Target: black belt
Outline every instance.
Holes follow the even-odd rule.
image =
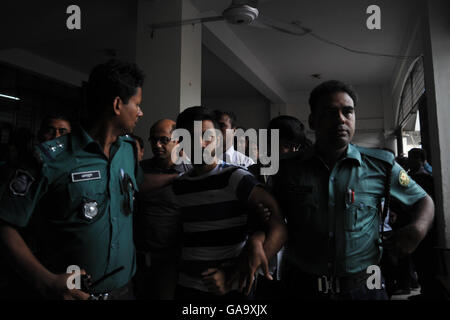
[[[361,287],[366,284],[367,279],[372,275],[368,274],[365,270],[360,272],[342,277],[324,276],[307,274],[299,271],[296,275],[292,276],[296,279],[285,279],[288,281],[288,285],[296,285],[298,290],[309,290],[320,293],[327,294],[336,294],[348,292]]]
[[[128,300],[132,298],[130,297],[134,297],[132,281],[129,281],[127,284],[119,288],[111,290],[110,292],[94,294],[90,294],[89,300],[121,300],[123,299]]]

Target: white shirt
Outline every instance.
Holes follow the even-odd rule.
[[[226,161],[227,163],[247,168],[255,163],[251,158],[235,150],[234,150],[233,146],[227,150],[225,154],[226,156]]]

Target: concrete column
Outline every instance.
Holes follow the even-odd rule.
[[[170,118],[174,120],[181,111],[188,107],[201,104],[201,45],[202,41],[200,24],[154,30],[153,35],[149,26],[154,23],[177,21],[198,17],[198,13],[189,0],[157,1],[137,0],[137,24],[136,63],[143,69],[147,76],[143,91],[143,102],[142,107],[144,116],[136,127],[135,133],[145,139],[145,158],[150,156],[150,146],[147,141],[150,127],[154,122],[162,118]]]
[[[383,129],[384,127],[382,146],[390,149],[397,154],[396,150],[397,146],[396,144],[395,127],[394,101],[390,93],[390,89],[387,87],[382,87],[382,93],[381,98],[382,96],[383,116]]]
[[[450,120],[450,23],[448,16],[450,9],[450,2],[447,0],[427,0],[426,20],[425,29],[425,75],[428,107],[429,113],[431,150],[433,161],[433,174],[435,181],[436,205],[436,221],[438,228],[440,246],[450,247],[450,199],[448,196],[450,193],[450,134],[448,127]]]

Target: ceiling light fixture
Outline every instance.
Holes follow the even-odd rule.
[[[16,97],[3,94],[0,94],[0,98],[1,97],[14,100],[19,101],[20,101],[20,98]]]

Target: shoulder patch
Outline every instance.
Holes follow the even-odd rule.
[[[12,194],[16,196],[25,196],[28,192],[30,188],[30,187],[35,180],[35,179],[31,174],[31,173],[25,170],[19,169],[17,169],[9,185],[9,188]]]
[[[405,170],[401,170],[399,173],[399,178],[398,176],[399,182],[399,183],[402,187],[406,187],[405,188],[409,186],[411,180],[409,176],[408,175]]]

